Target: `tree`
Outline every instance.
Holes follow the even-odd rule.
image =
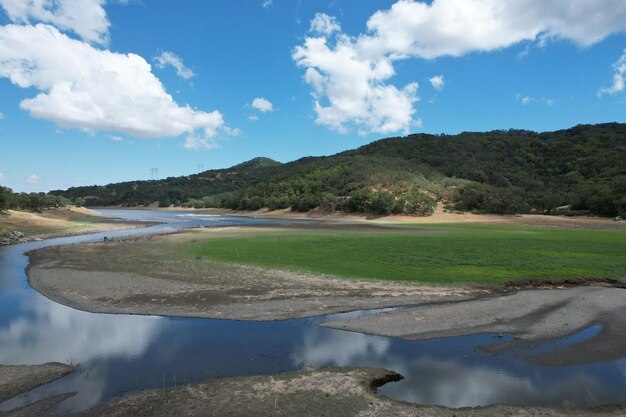
[[[4,210],[8,209],[10,205],[10,201],[12,194],[13,194],[11,189],[6,187],[0,186],[0,210]]]

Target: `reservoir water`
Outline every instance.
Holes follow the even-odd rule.
[[[480,350],[477,346],[511,340],[511,336],[479,335],[423,341],[416,341],[374,336],[318,327],[321,322],[372,313],[357,312],[304,319],[257,323],[237,321],[86,313],[51,301],[29,287],[24,271],[28,263],[26,252],[40,247],[77,243],[149,233],[160,233],[185,228],[285,222],[280,220],[167,211],[101,209],[101,215],[131,220],[154,221],[160,224],[144,228],[71,237],[0,247],[0,364],[37,364],[54,361],[74,364],[79,370],[69,376],[0,404],[0,411],[11,409],[58,393],[73,392],[77,394],[58,405],[52,412],[63,413],[83,410],[121,394],[137,390],[175,386],[219,377],[270,374],[323,366],[365,366],[392,369],[406,377],[404,381],[388,384],[379,390],[381,395],[412,402],[459,407],[494,404],[573,405],[590,405],[626,403],[626,358],[610,362],[561,367],[544,367],[532,364],[521,358],[523,352],[493,356]],[[594,326],[565,342],[576,343],[594,335],[599,326]]]

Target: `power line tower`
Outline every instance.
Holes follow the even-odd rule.
[[[198,173],[200,173],[204,171],[204,164],[198,164]]]
[[[150,172],[151,180],[159,180],[159,177],[158,168],[150,168],[149,170]]]

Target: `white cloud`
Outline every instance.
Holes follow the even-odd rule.
[[[622,0],[507,0],[434,0],[430,3],[407,0],[399,0],[388,9],[376,12],[367,20],[367,32],[353,37],[336,31],[308,37],[294,50],[292,57],[297,65],[305,69],[305,81],[312,86],[317,123],[341,132],[348,131],[351,127],[377,133],[409,131],[415,111],[413,106],[417,99],[417,83],[398,88],[388,82],[395,74],[394,61],[412,58],[432,59],[443,56],[461,56],[468,53],[493,51],[527,41],[543,45],[554,39],[566,39],[582,46],[592,45],[612,34],[626,30],[626,3]]]
[[[116,142],[120,142],[124,140],[119,136],[114,135],[110,135],[108,136],[110,140]]]
[[[184,143],[184,147],[189,150],[208,150],[217,149],[221,147],[216,141],[210,138],[199,136],[193,135],[189,135],[186,139]]]
[[[417,99],[418,83],[411,83],[400,89],[384,83],[395,74],[390,58],[384,56],[371,58],[360,54],[357,46],[352,39],[340,34],[334,44],[330,40],[323,37],[310,37],[306,39],[304,45],[296,47],[292,56],[298,66],[306,68],[305,81],[313,87],[314,109],[317,115],[316,123],[323,125],[342,133],[347,132],[352,125],[362,132],[388,133],[401,130],[408,131],[414,113],[413,104]]]
[[[226,126],[220,111],[204,112],[190,107],[178,105],[166,91],[160,81],[151,71],[151,66],[141,57],[135,54],[122,54],[96,48],[84,42],[72,39],[51,26],[40,24],[34,26],[0,25],[0,77],[6,77],[14,84],[23,88],[35,88],[41,91],[35,97],[23,100],[19,106],[36,118],[52,121],[62,127],[120,132],[144,138],[171,137],[187,134],[195,140],[199,138],[211,139],[221,132],[228,133],[233,131]]]
[[[185,66],[181,58],[172,52],[164,51],[158,56],[154,58],[159,68],[163,68],[167,66],[172,66],[176,70],[176,74],[180,77],[184,79],[189,79],[195,76],[195,73],[190,69]]]
[[[493,0],[435,0],[430,4],[408,0],[400,0],[388,10],[376,12],[367,22],[369,34],[359,36],[359,45],[365,54],[397,54],[415,56],[429,59],[447,55],[458,56],[477,51],[490,51],[510,46],[523,41],[534,41],[545,42],[550,39],[568,39],[582,46],[592,45],[613,33],[626,30],[626,2],[619,0],[596,0],[592,2],[587,0],[510,0],[505,2]]]
[[[0,111],[0,120],[2,120],[6,118],[6,116],[2,113]]]
[[[6,176],[2,173],[0,173],[0,180],[2,180],[6,179]]]
[[[434,89],[438,91],[442,90],[445,84],[444,77],[443,75],[437,75],[429,79],[429,81]]]
[[[325,35],[329,35],[336,31],[340,31],[341,28],[336,18],[332,16],[327,15],[323,13],[317,13],[311,22],[310,27],[310,31]]]
[[[87,41],[100,44],[106,44],[109,40],[109,30],[110,24],[103,7],[107,0],[0,0],[0,4],[6,11],[11,21],[18,23],[42,22],[51,24],[64,31],[71,31]]]
[[[535,98],[535,97],[518,93],[516,96],[516,98],[521,104],[525,106],[533,104],[542,104],[546,106],[550,107],[554,105],[554,99],[545,97],[539,98]]]
[[[38,175],[34,174],[25,178],[25,181],[30,184],[34,184],[38,183],[43,179]]]
[[[259,117],[257,115],[253,114],[249,116],[248,115],[248,120],[253,121],[258,121],[259,119]]]
[[[273,0],[263,0],[261,4],[263,8],[267,9],[271,7],[273,4]]]
[[[252,107],[262,112],[271,112],[275,109],[273,109],[273,104],[269,101],[264,98],[255,98],[252,103]]]
[[[625,79],[624,79],[626,72],[626,51],[625,49],[622,55],[613,65],[614,70],[613,81],[613,85],[605,88],[601,88],[598,92],[598,96],[605,94],[615,94],[623,91],[625,87]]]

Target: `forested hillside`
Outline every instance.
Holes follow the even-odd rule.
[[[539,133],[522,130],[497,131],[454,135],[434,135],[420,134],[380,140],[353,150],[326,157],[310,157],[283,164],[264,158],[258,158],[227,169],[211,170],[195,175],[160,180],[127,182],[103,186],[79,187],[50,193],[92,205],[104,206],[111,205],[135,206],[158,202],[160,206],[179,205],[254,210],[264,207],[272,209],[290,208],[296,211],[312,210],[381,213],[430,214],[438,201],[444,203],[448,209],[490,213],[561,213],[581,214],[590,213],[605,216],[623,215],[626,210],[626,124],[583,125],[562,131]]]

